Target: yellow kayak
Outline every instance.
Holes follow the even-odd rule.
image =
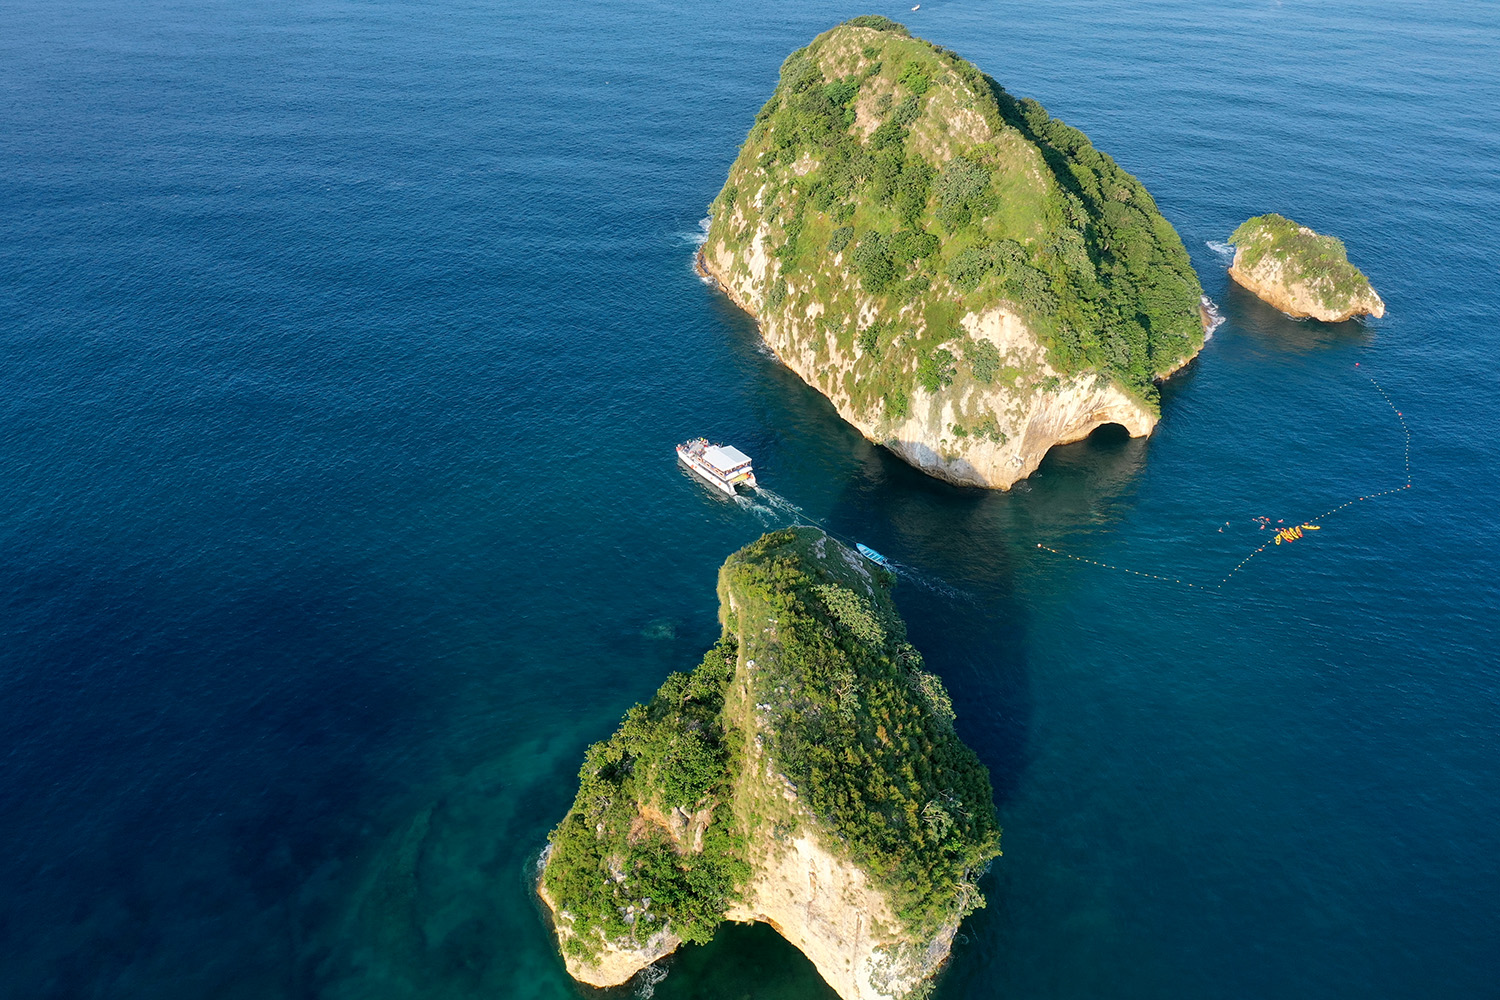
[[[1279,545],[1284,541],[1289,542],[1299,539],[1303,536],[1304,530],[1320,530],[1320,526],[1311,524],[1302,524],[1280,529],[1275,536],[1275,543]]]

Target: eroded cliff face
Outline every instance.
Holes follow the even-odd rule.
[[[782,845],[763,838],[751,848],[757,860],[757,877],[746,892],[746,902],[731,907],[726,918],[739,922],[768,923],[812,962],[823,979],[844,1000],[893,1000],[908,995],[935,972],[948,957],[959,922],[955,917],[924,942],[912,943],[900,940],[891,930],[898,925],[882,893],[871,886],[865,872],[825,848],[817,837],[803,834]]]
[[[983,901],[973,880],[998,850],[987,773],[951,731],[952,714],[940,681],[924,671],[888,601],[888,580],[862,557],[815,530],[797,529],[769,535],[732,558],[720,575],[721,614],[728,634],[718,649],[733,652],[699,670],[726,670],[715,696],[701,679],[670,683],[635,719],[668,719],[656,736],[628,730],[590,751],[578,803],[556,833],[539,890],[552,913],[568,971],[575,979],[596,986],[618,986],[683,943],[671,916],[661,915],[663,899],[679,891],[674,870],[691,867],[706,853],[732,844],[737,877],[715,919],[766,923],[804,953],[843,1000],[898,1000],[911,994],[945,962],[962,918]],[[662,808],[658,788],[675,784],[645,750],[615,754],[609,749],[658,743],[681,749],[678,735],[706,731],[708,715],[680,721],[662,701],[695,690],[686,698],[712,701],[714,723],[723,737],[725,771],[690,807]],[[599,902],[592,883],[606,892],[610,930],[582,913]],[[654,870],[647,847],[654,836],[672,862],[666,878]],[[651,775],[650,783],[590,780],[590,774]],[[581,851],[602,843],[597,865],[577,863]],[[904,785],[877,792],[886,774]],[[624,795],[623,812],[601,798]],[[703,924],[688,933],[706,940]],[[864,826],[877,813],[878,830]]]
[[[775,93],[759,115],[714,204],[698,268],[758,322],[765,342],[781,361],[833,402],[843,419],[918,468],[953,483],[1005,489],[1035,470],[1050,446],[1082,439],[1103,424],[1118,423],[1134,436],[1149,435],[1158,421],[1155,382],[1190,361],[1203,344],[1202,293],[1180,240],[1137,180],[1034,102],[1016,100],[956,55],[909,36],[899,24],[862,17],[825,33],[788,58]]]
[[[1002,372],[1016,372],[1002,383],[987,385],[972,383],[952,392],[946,386],[933,393],[916,384],[911,387],[906,415],[893,418],[886,409],[858,408],[849,387],[863,353],[856,342],[848,352],[817,325],[823,311],[811,308],[801,314],[766,310],[757,290],[767,286],[767,256],[760,252],[738,262],[721,242],[699,253],[698,265],[738,306],[757,318],[763,340],[783,363],[830,399],[841,416],[870,440],[885,446],[911,464],[936,477],[961,485],[1006,489],[1035,471],[1051,446],[1081,441],[1102,425],[1118,424],[1134,437],[1150,435],[1158,421],[1157,414],[1110,379],[1094,371],[1069,375],[1057,372],[1047,360],[1047,351],[1023,321],[1003,304],[963,314],[958,323],[963,335],[938,342],[961,362],[974,343],[987,340],[999,350]],[[1189,354],[1161,373],[1163,377],[1192,359]],[[874,303],[860,301],[860,312],[875,315]],[[763,246],[767,234],[759,232],[754,245]],[[980,430],[987,418],[995,431]],[[907,321],[921,325],[921,318],[913,315]]]
[[[1341,322],[1363,315],[1384,316],[1385,303],[1368,283],[1353,295],[1332,295],[1326,279],[1297,276],[1284,258],[1268,253],[1252,265],[1246,266],[1247,249],[1242,247],[1237,249],[1229,274],[1236,282],[1270,305],[1295,318],[1311,318],[1326,322]]]

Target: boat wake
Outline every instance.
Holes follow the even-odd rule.
[[[735,495],[735,501],[741,508],[755,515],[766,524],[786,524],[790,526],[806,525],[823,528],[822,524],[804,514],[803,510],[784,497],[763,486],[757,486],[752,495],[740,494]]]
[[[953,586],[938,578],[886,557],[890,568],[901,578],[929,591],[952,601],[960,601],[975,605],[979,604],[973,595]]]
[[[757,492],[771,507],[795,520],[801,520],[805,519],[810,523],[817,523],[810,519],[806,518],[803,509],[793,503],[786,498],[765,487],[758,487]]]
[[[740,498],[741,505],[758,514],[769,512],[795,525],[802,525],[820,528],[828,534],[852,548],[859,547],[854,540],[842,537],[828,528],[826,524],[806,514],[803,509],[786,498],[761,485],[755,493],[766,502],[759,505],[745,497]],[[903,579],[907,580],[924,589],[949,599],[977,603],[973,596],[937,578],[888,557],[884,557],[886,567]]]
[[[1234,247],[1230,244],[1226,242],[1214,241],[1206,241],[1206,246],[1220,256],[1232,259],[1235,253]]]
[[[769,524],[782,520],[784,516],[783,512],[778,509],[773,505],[758,503],[750,497],[738,493],[734,498],[734,502],[742,509],[754,515],[764,523]]]

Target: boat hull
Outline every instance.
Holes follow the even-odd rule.
[[[755,489],[757,485],[749,457],[733,448],[712,444],[705,439],[698,438],[677,446],[676,453],[679,460],[701,479],[729,497],[737,496],[736,487],[742,485]]]
[[[724,482],[714,475],[699,462],[689,455],[685,455],[679,452],[678,456],[681,463],[697,476],[701,480],[725,495],[732,497],[737,495],[733,486]]]

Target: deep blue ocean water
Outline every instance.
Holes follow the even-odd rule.
[[[10,2],[0,13],[0,994],[31,998],[559,998],[594,995],[566,978],[530,889],[538,849],[571,800],[581,750],[715,639],[714,573],[727,553],[787,519],[780,510],[721,502],[678,471],[670,446],[700,432],[741,446],[775,494],[909,567],[898,602],[994,778],[1006,849],[938,987],[939,998],[1500,996],[1500,464],[1494,457],[1500,347],[1500,8],[1482,3],[929,0],[920,11],[816,2],[488,4],[459,0]],[[1181,234],[1226,321],[1198,360],[1165,387],[1161,428],[1146,442],[1102,434],[1054,454],[1011,494],[956,489],[923,477],[861,438],[759,346],[754,324],[696,278],[689,265],[700,221],[784,56],[841,18],[890,13],[1080,128],[1145,182]],[[1385,319],[1327,327],[1293,321],[1228,286],[1214,243],[1263,210],[1342,236],[1390,307]],[[827,998],[808,962],[764,928],[731,928],[611,997]],[[1365,376],[1377,378],[1410,427],[1412,489],[1351,506],[1302,543],[1270,548],[1213,594],[1102,569],[1036,547],[1198,582],[1215,580],[1265,538],[1251,518],[1298,520],[1404,481],[1402,426]]]

